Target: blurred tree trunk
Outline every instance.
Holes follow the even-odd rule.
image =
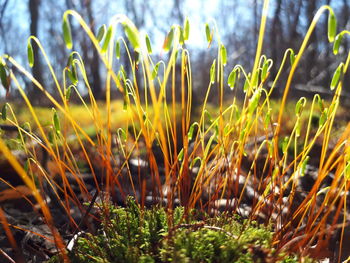
[[[177,0],[173,0],[173,3],[172,16],[177,19],[179,24],[182,24],[184,20],[183,7],[183,2],[185,1]]]
[[[37,37],[38,37],[38,29],[39,13],[39,9],[41,0],[29,0],[30,25],[30,35]],[[34,67],[32,68],[32,72],[33,76],[38,82],[44,86],[42,72],[42,65],[40,59],[39,53],[39,49],[38,45],[33,42],[34,62]],[[29,96],[34,103],[38,103],[40,100],[42,94],[33,83],[29,90]]]
[[[306,55],[306,72],[310,73],[305,75],[310,77],[311,79],[314,77],[313,70],[312,70],[315,65],[316,67],[315,60],[316,58],[317,60],[317,32],[313,32],[311,35],[309,40],[308,51],[305,55]],[[306,4],[306,11],[307,27],[308,29],[313,20],[314,16],[316,12],[316,0],[305,0]],[[305,83],[309,80],[307,79],[303,81]]]
[[[342,29],[346,29],[348,30],[347,26],[349,23],[349,1],[347,0],[343,0],[342,12],[341,14],[343,23],[342,24]],[[347,50],[348,50],[348,41],[343,41],[344,49]]]
[[[5,0],[5,1],[1,3],[0,8],[0,28],[1,38],[4,44],[4,49],[5,53],[8,53],[7,48],[8,50],[8,45],[6,36],[5,35],[4,21],[3,20],[5,11],[7,7],[9,0]]]
[[[326,88],[328,83],[332,76],[332,73],[330,69],[330,65],[332,65],[332,60],[334,59],[332,49],[330,48],[326,48],[324,52],[325,52],[324,58],[322,62],[322,68],[319,70],[322,70],[321,75],[322,76],[321,83],[316,83]],[[324,16],[324,24],[323,29],[324,27],[324,32],[321,32],[323,36],[328,36],[327,35],[328,27],[328,16]],[[330,5],[331,4],[331,0],[326,0],[324,4],[326,5]],[[328,38],[326,38],[326,46],[328,43]],[[344,41],[345,43],[348,41]]]
[[[301,10],[302,4],[302,0],[299,0],[297,5],[296,7],[296,11],[294,15],[294,18],[291,25],[293,25],[290,28],[291,32],[290,37],[291,39],[289,40],[293,40],[293,38],[297,37],[298,33],[297,32],[297,27],[299,23],[299,21]]]
[[[93,92],[96,99],[101,99],[103,98],[101,81],[100,74],[100,60],[99,55],[95,47],[94,48],[90,42],[89,43],[91,54],[89,60],[88,59],[89,65],[86,66],[89,68],[90,74],[91,87]],[[91,0],[86,0],[85,2],[88,21],[91,30],[95,35],[94,25],[95,21],[94,20],[91,4]],[[88,55],[85,57],[89,57],[89,54],[85,54]]]
[[[253,28],[254,26],[253,35],[254,45],[257,45],[258,39],[259,29],[259,25],[258,8],[258,1],[256,0],[254,0],[253,5]]]
[[[271,71],[273,77],[277,76],[277,70],[279,66],[279,62],[278,61],[281,56],[281,49],[283,52],[284,48],[283,46],[284,42],[283,39],[282,26],[280,16],[281,12],[282,0],[277,0],[276,3],[276,8],[274,12],[272,23],[272,27],[270,33],[270,38],[271,58],[276,66],[273,67]]]

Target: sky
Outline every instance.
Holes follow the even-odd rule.
[[[221,19],[220,14],[220,9],[219,0],[184,0],[183,8],[184,16],[189,18],[191,25],[191,29],[190,38],[187,44],[190,47],[205,49],[207,46],[204,27],[205,23],[213,19],[217,20]],[[146,26],[149,34],[154,36],[151,39],[155,49],[162,46],[166,32],[155,29],[149,32],[153,25],[159,23],[164,24],[163,28],[169,29],[173,22],[169,18],[170,11],[172,7],[172,1],[166,0],[146,0],[146,3],[150,5],[154,8],[155,18],[156,21],[146,21]],[[26,49],[27,39],[29,36],[29,25],[28,0],[10,0],[9,5],[6,11],[6,16],[12,16],[16,18],[13,23],[17,23],[15,27],[22,33],[15,36],[18,38],[18,47]],[[118,3],[120,1],[110,1],[92,0],[96,21],[96,25],[108,24],[110,18],[114,15],[120,13],[125,13],[123,6]],[[235,7],[236,11],[241,14],[242,23],[249,12],[247,12],[253,0],[246,0],[237,2],[240,3]],[[52,2],[53,6],[60,4],[64,5],[66,0],[41,0],[46,4]],[[44,25],[39,30],[39,34],[43,35],[48,32]],[[0,42],[0,52],[3,52],[3,46]],[[41,13],[41,20],[47,19]],[[72,0],[77,2],[81,0]],[[106,2],[108,4],[101,4]]]
[[[207,46],[205,36],[204,26],[210,19],[215,17],[217,10],[219,0],[204,1],[202,0],[186,0],[185,3],[183,10],[184,10],[184,17],[188,17],[190,22],[191,28],[190,38],[187,43],[187,45],[197,48],[204,48]],[[172,2],[165,0],[161,0],[157,1],[148,1],[151,2],[157,2],[157,5],[153,5],[155,10],[154,11],[157,16],[158,21],[146,21],[147,31],[141,30],[142,33],[150,33],[149,31],[155,23],[169,23],[163,27],[169,29],[173,23],[173,22],[167,18],[165,10],[171,10],[172,6]],[[153,45],[155,49],[161,48],[164,40],[165,33],[156,29],[152,32],[155,36],[151,39]],[[97,24],[108,23],[105,18],[108,17],[110,18],[117,13],[124,13],[124,10],[117,7],[111,7],[111,10],[107,16],[96,16],[102,19],[99,22],[97,19]],[[203,17],[202,13],[206,13],[205,17]]]
[[[189,45],[197,47],[205,47],[205,42],[204,25],[206,21],[215,16],[215,11],[217,10],[218,0],[205,1],[197,0],[192,0],[190,1],[185,1],[184,11],[185,17],[189,17],[191,24],[191,31],[190,38],[188,42]],[[6,11],[6,15],[16,17],[14,24],[16,23],[15,28],[16,28],[25,34],[17,35],[19,48],[22,47],[26,47],[26,42],[29,35],[29,25],[28,4],[26,0],[11,0]],[[103,10],[99,10],[99,0],[93,0],[96,7],[96,24],[100,25],[104,23],[108,24],[110,18],[117,13],[122,13],[125,11],[118,6],[111,4],[110,8],[106,11],[106,7],[102,6]],[[168,17],[164,17],[164,14],[163,10],[170,10],[171,6],[171,1],[160,0],[155,7],[155,13],[160,16],[160,20],[164,19],[166,22]],[[162,46],[165,35],[164,32],[155,31],[155,36],[152,40],[155,47]],[[158,21],[147,21],[148,26],[152,26],[153,23],[158,23]],[[204,11],[206,15],[205,19],[199,14]],[[3,51],[3,46],[0,42],[0,51]],[[45,33],[45,30],[40,30],[41,35]],[[64,0],[56,0],[63,3],[64,5]],[[54,1],[52,0],[43,0],[46,1]],[[171,24],[166,27],[170,28]],[[151,3],[153,1],[147,1]]]
[[[192,58],[195,54],[194,50],[206,50],[207,44],[205,34],[205,23],[213,25],[212,20],[223,20],[220,16],[220,7],[219,0],[184,0],[182,7],[183,9],[184,17],[188,17],[190,24],[190,37],[185,46],[191,51]],[[16,46],[10,49],[17,51],[11,54],[23,65],[28,66],[26,54],[27,46],[27,40],[30,34],[29,30],[30,22],[28,7],[28,0],[10,0],[9,4],[6,10],[6,19],[12,15],[12,24],[14,33],[10,34],[12,38],[15,38]],[[146,31],[141,29],[141,33],[148,33],[151,37],[152,47],[156,55],[167,56],[162,50],[163,43],[167,33],[164,29],[169,30],[174,23],[170,16],[172,5],[172,1],[166,0],[145,0],[154,10],[155,18],[146,20]],[[95,18],[95,23],[97,28],[104,23],[108,25],[111,18],[118,13],[126,13],[122,5],[118,4],[119,1],[112,1],[92,0]],[[47,11],[41,9],[39,16],[39,38],[46,49],[48,45],[47,40],[47,34],[49,34],[49,24],[44,22],[51,18],[44,15],[50,15],[51,10]],[[242,1],[242,4],[234,8],[243,15],[240,19],[244,20],[247,13],[246,7],[252,3],[252,0]],[[46,9],[49,2],[52,6],[52,12],[55,12],[55,6],[65,6],[65,0],[42,0],[42,4],[45,3]],[[0,42],[0,54],[4,53],[4,45]],[[60,31],[61,28],[61,20],[56,22]],[[59,40],[63,35],[58,36],[51,36]],[[223,28],[219,29],[219,33],[222,34]],[[161,29],[154,27],[156,23]],[[11,38],[10,44],[15,41]],[[79,0],[72,0],[78,2]],[[143,10],[136,10],[139,12]]]

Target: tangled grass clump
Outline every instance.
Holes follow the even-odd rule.
[[[239,222],[240,218],[227,214],[223,214],[214,218],[208,218],[204,221],[196,220],[195,210],[191,212],[184,223],[184,209],[180,207],[175,208],[173,221],[170,226],[167,219],[168,215],[164,208],[157,208],[141,210],[132,198],[128,198],[125,208],[110,207],[108,214],[101,214],[102,226],[98,235],[88,234],[84,237],[77,237],[75,248],[69,254],[69,258],[74,262],[185,262],[268,262],[299,262],[296,256],[277,255],[272,245],[272,239],[273,233],[268,228],[258,225],[253,221],[244,220]],[[59,257],[51,259],[50,263],[58,262]]]

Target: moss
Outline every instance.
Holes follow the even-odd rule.
[[[239,223],[236,217],[225,214],[203,221],[196,220],[196,213],[190,212],[188,217],[184,217],[184,208],[178,207],[171,214],[163,208],[156,207],[143,210],[130,198],[125,208],[110,207],[101,213],[102,221],[101,229],[97,235],[88,234],[84,237],[79,238],[69,256],[72,262],[158,262],[235,262],[265,262],[269,259],[275,259],[274,262],[278,261],[287,263],[298,262],[298,256],[277,255],[272,247],[272,232],[267,228],[246,220]],[[59,262],[57,257],[49,262]]]

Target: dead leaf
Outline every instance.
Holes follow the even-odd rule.
[[[32,192],[28,187],[24,185],[21,185],[14,188],[4,190],[0,192],[0,203],[3,202],[10,200],[19,199],[21,199],[25,197],[30,197],[32,196]]]

